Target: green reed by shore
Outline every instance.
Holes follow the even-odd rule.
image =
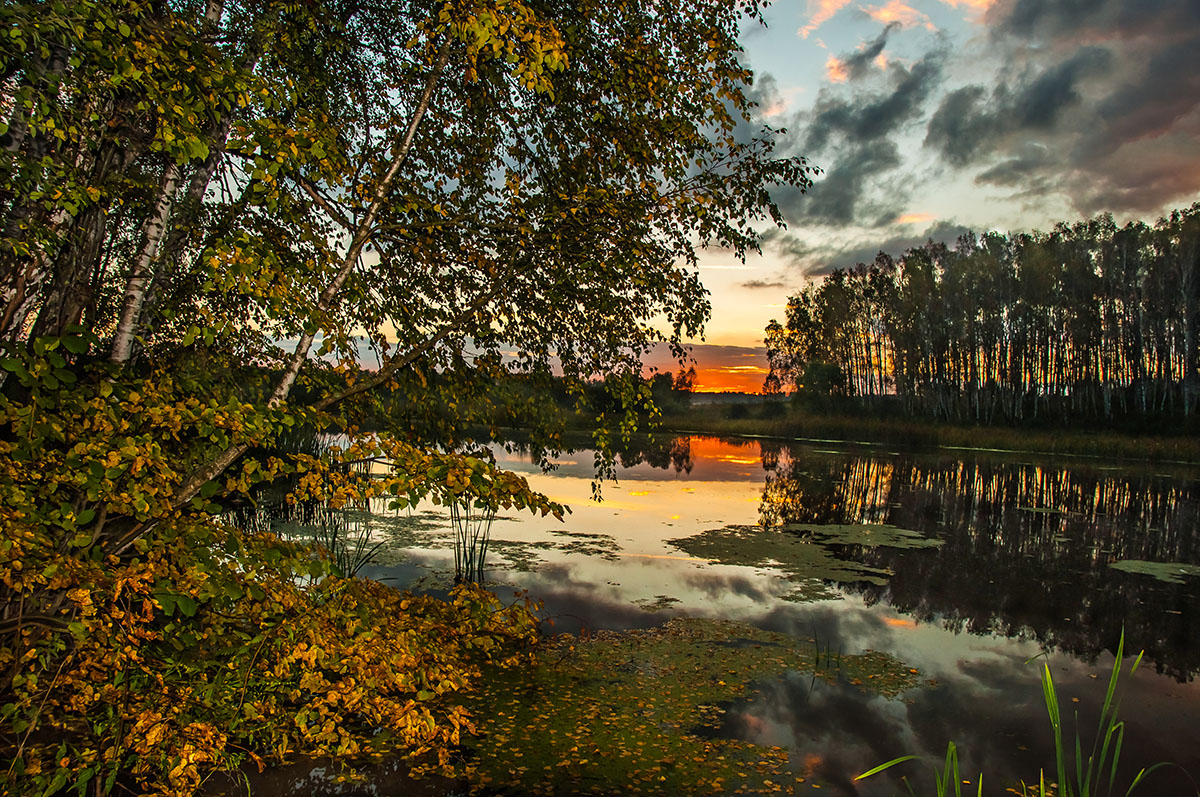
[[[1123,669],[1125,639],[1122,631],[1095,734],[1088,749],[1077,728],[1073,745],[1065,743],[1062,715],[1052,674],[1047,664],[1042,665],[1041,682],[1046,711],[1053,731],[1055,764],[1049,785],[1044,769],[1035,785],[1025,784],[1006,790],[1024,797],[1090,797],[1115,794],[1131,795],[1154,771],[1172,765],[1164,761],[1139,769],[1123,790],[1117,783],[1119,766],[1126,728],[1125,723],[1119,719],[1120,698],[1118,691]],[[933,764],[933,792],[939,797],[950,795],[961,797],[964,780],[960,771],[957,746],[950,741],[942,769]],[[919,760],[919,756],[907,755],[888,761],[857,776],[854,780],[862,780],[908,761]],[[1143,653],[1138,653],[1127,672],[1131,677],[1141,664]],[[982,795],[984,776],[981,772],[976,780],[976,795]],[[908,778],[903,778],[910,794],[917,794]]]

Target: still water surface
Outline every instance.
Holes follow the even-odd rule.
[[[951,740],[960,748],[966,779],[983,770],[987,794],[1053,767],[1053,748],[1038,677],[1043,660],[1052,668],[1070,739],[1076,710],[1083,728],[1093,729],[1123,627],[1128,651],[1146,650],[1145,660],[1124,691],[1126,782],[1139,768],[1165,759],[1200,775],[1200,691],[1193,679],[1200,663],[1200,469],[976,452],[902,452],[883,447],[693,438],[661,442],[623,458],[616,483],[603,484],[601,503],[592,501],[593,453],[586,450],[563,456],[549,474],[519,454],[497,451],[501,466],[526,474],[533,488],[573,508],[564,522],[516,514],[496,520],[486,567],[490,581],[530,591],[559,632],[656,626],[674,615],[730,619],[816,641],[829,654],[886,651],[918,670],[926,684],[895,701],[795,673],[762,685],[757,699],[729,705],[723,726],[708,732],[789,748],[795,770],[835,794],[890,794],[903,787],[883,776],[855,784],[852,776],[898,755],[914,753],[939,762]],[[454,567],[449,519],[433,511],[376,519],[375,534],[390,543],[362,574],[404,587],[443,586]],[[1171,768],[1154,774],[1141,794],[1196,794],[1189,777]],[[919,765],[909,765],[923,794],[930,781]]]

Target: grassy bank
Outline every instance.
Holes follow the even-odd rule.
[[[709,405],[663,416],[663,430],[680,433],[698,433],[726,436],[759,436],[786,439],[811,439],[893,444],[908,447],[987,449],[1048,454],[1133,459],[1166,462],[1200,463],[1200,435],[1163,429],[1161,433],[1139,434],[1107,430],[959,426],[906,419],[883,418],[864,415],[818,415],[788,407],[768,404],[734,406]]]

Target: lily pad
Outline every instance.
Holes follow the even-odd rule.
[[[1142,560],[1124,560],[1110,563],[1110,567],[1126,572],[1148,575],[1164,582],[1183,584],[1186,576],[1195,577],[1200,577],[1200,566],[1190,564],[1171,562],[1158,562]]]
[[[1037,514],[1057,515],[1066,514],[1063,510],[1057,508],[1049,507],[1022,506],[1017,508],[1021,511]]]
[[[551,542],[529,542],[500,539],[493,539],[488,544],[489,554],[496,553],[506,561],[494,561],[488,562],[489,569],[498,569],[522,572],[535,572],[544,561],[538,552],[552,549],[556,546]]]

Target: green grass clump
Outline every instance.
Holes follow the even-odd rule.
[[[1116,793],[1129,795],[1155,770],[1170,765],[1164,762],[1140,769],[1123,792],[1117,786],[1117,772],[1125,735],[1125,723],[1118,718],[1120,702],[1117,692],[1123,665],[1125,635],[1122,631],[1096,733],[1086,757],[1082,740],[1077,730],[1073,746],[1068,746],[1064,740],[1062,717],[1052,676],[1048,664],[1043,664],[1041,681],[1046,709],[1053,731],[1057,781],[1047,786],[1044,770],[1036,786],[1021,783],[1020,788],[1008,791],[1028,797],[1091,797]],[[948,745],[944,767],[940,770],[933,765],[935,792],[940,797],[951,794],[960,797],[962,780],[959,770],[956,745],[951,741]],[[877,766],[857,776],[854,780],[861,780],[905,762],[920,759],[913,755],[906,755]],[[1135,658],[1128,672],[1131,676],[1141,663],[1144,651]],[[978,795],[982,795],[983,773],[978,777]],[[917,794],[905,778],[910,794]]]

